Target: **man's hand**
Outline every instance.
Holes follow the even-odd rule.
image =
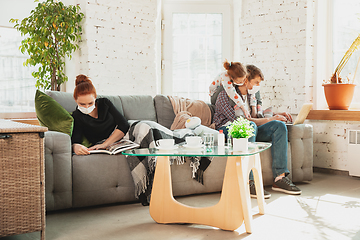
[[[293,120],[291,114],[284,112],[280,113],[275,114],[277,115],[280,115],[285,117],[287,120],[287,121],[292,122],[293,122]]]
[[[270,121],[275,120],[286,122],[287,122],[287,118],[285,116],[279,115],[274,115],[273,117],[269,118]]]
[[[89,151],[89,149],[84,146],[80,144],[73,144],[73,150],[76,155],[86,155],[90,154]]]

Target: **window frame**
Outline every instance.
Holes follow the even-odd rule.
[[[223,13],[223,28],[222,59],[233,59],[233,54],[234,48],[233,44],[234,40],[233,28],[233,18],[231,8],[231,1],[224,0],[219,3],[218,1],[179,1],[165,0],[162,9],[163,28],[161,32],[161,41],[162,45],[161,58],[161,93],[165,95],[172,95],[173,82],[172,77],[172,27],[172,13],[176,12],[177,13]],[[211,82],[209,79],[209,86]]]
[[[315,10],[315,32],[314,37],[315,41],[314,44],[315,48],[314,65],[314,88],[313,95],[314,105],[313,109],[318,110],[329,110],[324,93],[323,86],[323,80],[329,79],[334,70],[336,66],[333,65],[333,60],[334,56],[333,51],[333,40],[334,32],[333,28],[334,12],[334,5],[333,1],[316,1]],[[360,111],[360,102],[355,102],[353,101],[350,106],[351,112]]]
[[[4,1],[4,5],[0,10],[0,27],[5,28],[10,28],[14,29],[13,24],[8,21],[12,18],[16,19],[20,19],[20,20],[30,15],[30,11],[35,8],[38,4],[39,3],[31,1],[25,0],[20,1],[22,2],[16,1]],[[35,111],[33,112],[0,112],[0,119],[35,119],[36,117],[36,113]],[[19,3],[23,7],[19,8]]]

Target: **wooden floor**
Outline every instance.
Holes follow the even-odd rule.
[[[360,240],[360,178],[321,173],[316,172],[313,181],[296,185],[304,192],[299,196],[292,196],[272,191],[271,188],[266,188],[272,195],[270,199],[266,200],[266,214],[259,216],[256,199],[251,199],[253,218],[253,234],[246,233],[244,224],[235,231],[225,231],[203,225],[187,224],[156,224],[149,214],[148,207],[143,207],[140,203],[124,204],[118,204],[87,208],[75,209],[47,213],[46,239],[51,240],[95,240],[128,239],[180,240],[189,239],[195,240],[228,239],[264,239],[268,240],[283,239],[310,240],[315,239],[322,240],[326,239],[337,240]],[[216,204],[221,194],[205,194],[178,198],[179,201],[192,206],[210,206]],[[2,238],[0,240],[27,240],[39,239],[40,233],[32,233]]]

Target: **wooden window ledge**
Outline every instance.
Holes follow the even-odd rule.
[[[333,120],[352,121],[360,121],[360,110],[311,110],[308,116],[307,117],[308,120]]]
[[[35,125],[39,125],[39,122],[36,115],[36,112],[10,112],[6,113],[0,113],[0,119],[4,119],[11,120],[17,122],[25,123]]]
[[[10,119],[10,120],[17,122],[29,124],[34,125],[40,125],[40,124],[37,118],[30,118],[28,119]]]

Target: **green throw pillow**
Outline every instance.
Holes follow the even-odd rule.
[[[38,90],[37,89],[35,97],[35,106],[37,117],[39,121],[41,126],[46,126],[49,130],[54,131],[62,132],[67,134],[70,136],[72,135],[73,125],[73,117],[57,102],[53,98]]]
[[[86,147],[88,148],[92,145],[87,139],[84,135],[82,138],[82,143],[81,144]]]

